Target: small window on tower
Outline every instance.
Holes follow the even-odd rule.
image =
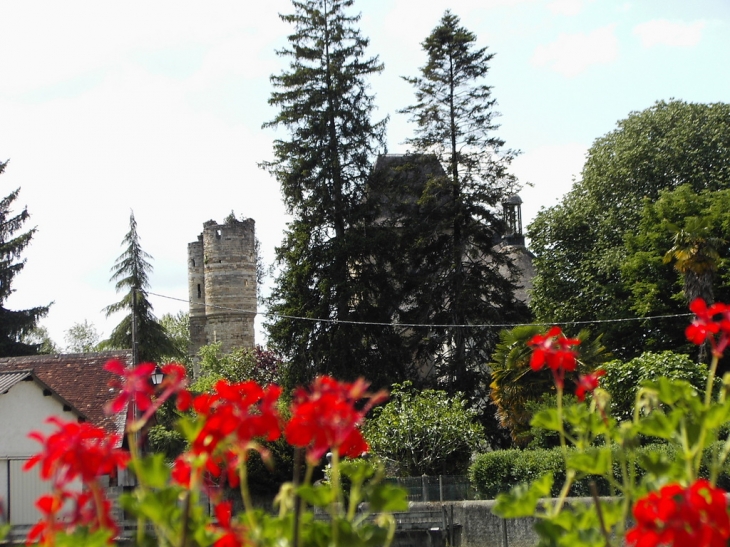
[[[221,237],[222,233],[220,229],[219,229],[217,230],[216,231],[216,236],[219,240]]]
[[[193,259],[190,261],[192,262],[192,266],[195,267],[196,263],[195,265],[195,260]]]
[[[201,285],[199,284],[197,284],[197,294],[198,298],[201,298]]]

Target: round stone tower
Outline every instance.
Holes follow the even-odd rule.
[[[196,241],[188,244],[191,352],[194,356],[201,346],[209,343],[220,342],[223,351],[227,352],[237,347],[254,347],[254,323],[257,301],[255,233],[255,222],[251,219],[239,221],[231,219],[220,225],[212,220],[205,222],[203,232]]]

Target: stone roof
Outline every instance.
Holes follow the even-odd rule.
[[[113,398],[114,394],[108,383],[116,376],[102,369],[108,360],[117,359],[129,366],[132,361],[131,349],[95,353],[43,355],[0,358],[0,372],[25,372],[32,371],[33,375],[71,405],[94,425],[104,427],[107,431],[123,434],[126,411],[112,417],[104,414],[104,405]]]

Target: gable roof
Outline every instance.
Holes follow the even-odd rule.
[[[72,410],[82,418],[89,419],[68,401],[61,396],[54,390],[48,386],[35,375],[32,370],[12,371],[8,371],[0,370],[0,396],[7,393],[13,387],[19,383],[27,381],[32,381],[36,383],[43,392],[44,396],[47,395],[51,396],[59,402],[64,408],[64,410]]]
[[[104,428],[110,432],[123,434],[126,411],[110,417],[104,413],[104,405],[114,398],[114,392],[109,386],[109,382],[116,376],[102,368],[110,359],[118,359],[130,367],[132,360],[131,350],[118,350],[96,353],[43,355],[0,358],[0,372],[27,374],[30,370],[36,378],[68,403],[91,423]],[[11,373],[8,378],[13,377]]]

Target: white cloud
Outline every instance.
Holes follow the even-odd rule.
[[[532,183],[519,192],[523,201],[522,214],[525,229],[534,218],[541,206],[549,207],[556,204],[559,199],[572,188],[573,180],[579,178],[583,167],[588,146],[581,143],[568,143],[562,144],[541,146],[528,151],[517,157],[512,164],[512,171],[523,184]]]
[[[577,75],[594,65],[611,63],[618,58],[618,40],[615,34],[615,24],[593,30],[591,33],[560,34],[557,40],[549,44],[539,45],[536,49],[531,60],[532,64],[539,67],[548,67],[565,76],[572,77]]]
[[[649,48],[657,45],[661,45],[679,47],[691,47],[697,45],[701,39],[703,30],[706,25],[706,21],[697,21],[690,23],[669,21],[664,19],[657,19],[637,25],[633,30],[633,34],[639,37],[643,46]]]
[[[581,12],[585,4],[585,0],[554,0],[547,5],[547,7],[550,11],[561,15],[572,16],[576,15]]]

